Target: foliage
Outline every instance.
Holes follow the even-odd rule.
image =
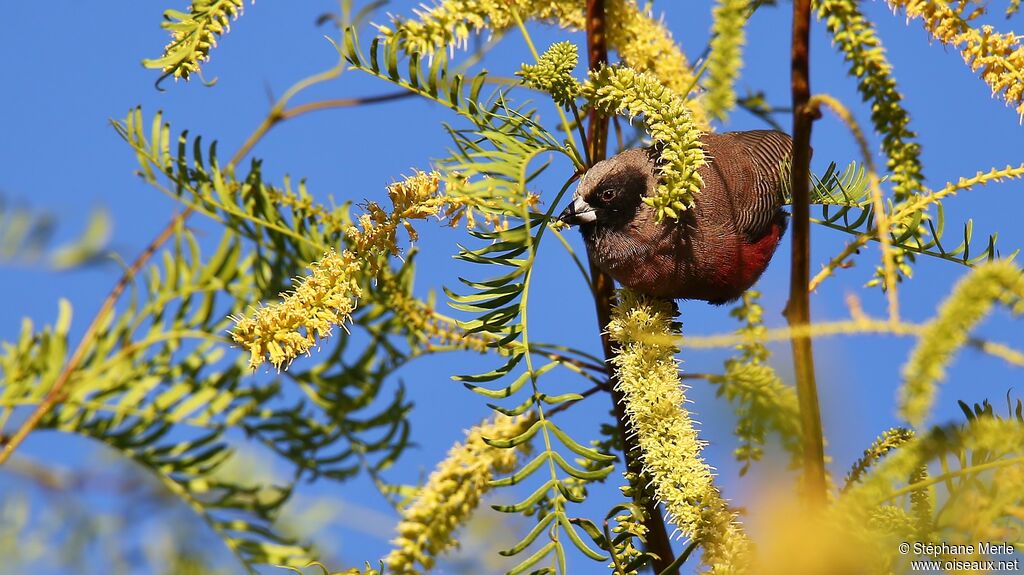
[[[901,199],[920,190],[922,183],[922,167],[919,159],[920,146],[913,141],[916,135],[909,127],[910,117],[901,104],[903,98],[897,88],[892,72],[892,67],[885,56],[885,51],[871,22],[866,19],[854,2],[846,0],[821,0],[815,3],[819,18],[824,20],[833,38],[833,42],[839,46],[850,66],[850,73],[859,79],[858,88],[864,99],[872,101],[871,116],[875,129],[883,136],[883,148],[887,156],[887,165],[894,183],[894,197]]]
[[[944,44],[958,49],[964,61],[972,71],[981,70],[981,77],[990,88],[993,96],[1001,97],[1009,105],[1014,106],[1018,115],[1024,119],[1024,48],[1018,34],[997,32],[991,25],[983,25],[978,28],[971,27],[971,21],[984,14],[984,9],[976,9],[966,15],[955,10],[942,0],[923,1],[905,0],[892,0],[888,3],[895,10],[901,8],[905,10],[908,18],[920,18],[930,35]]]
[[[952,352],[964,344],[969,330],[985,316],[997,301],[1008,305],[1016,316],[1024,313],[1024,273],[1015,265],[1005,262],[994,262],[979,267],[972,275],[962,281],[954,290],[935,318],[927,327],[904,369],[904,385],[900,391],[900,410],[903,417],[918,428],[922,425],[924,416],[930,410],[935,392],[935,386],[943,377]]]
[[[768,363],[771,355],[767,347],[755,339],[766,331],[763,321],[763,309],[758,302],[759,293],[751,290],[744,294],[741,302],[730,314],[744,323],[737,333],[755,340],[736,346],[741,355],[725,361],[725,370],[722,375],[709,378],[710,382],[718,386],[717,395],[722,396],[734,404],[737,419],[735,434],[741,444],[735,451],[736,459],[744,464],[739,473],[746,474],[752,463],[762,459],[767,430],[775,433],[792,459],[795,468],[799,463],[801,454],[800,445],[799,408],[795,388],[785,383]]]
[[[0,263],[34,263],[42,260],[55,269],[63,270],[78,266],[97,263],[106,251],[111,231],[110,215],[104,209],[97,209],[92,212],[81,236],[65,244],[51,248],[57,225],[54,215],[44,212],[37,212],[22,206],[9,206],[0,198],[0,247]]]
[[[210,139],[173,130],[161,114],[134,109],[112,126],[135,157],[140,179],[184,208],[128,266],[91,322],[81,328],[67,299],[58,300],[51,326],[24,317],[18,336],[0,344],[0,467],[62,496],[43,509],[0,495],[0,547],[6,555],[38,560],[39,541],[64,541],[53,525],[72,518],[86,533],[100,530],[63,504],[74,482],[21,454],[26,435],[48,429],[101,444],[147,488],[118,487],[141,506],[177,506],[208,529],[182,538],[214,537],[249,574],[283,568],[302,573],[421,573],[470,537],[461,529],[490,494],[501,521],[524,529],[494,529],[508,573],[567,573],[582,566],[631,575],[672,561],[659,505],[689,546],[667,573],[699,555],[700,570],[718,574],[905,571],[910,557],[898,552],[899,541],[1001,541],[1019,534],[1024,476],[1022,407],[1001,418],[989,404],[962,407],[967,421],[934,421],[939,386],[954,355],[968,345],[1020,368],[1024,352],[974,335],[996,302],[1018,316],[1024,311],[1024,272],[996,249],[995,233],[978,249],[969,218],[953,244],[947,239],[944,201],[961,192],[1023,177],[1024,164],[982,170],[932,190],[925,182],[920,145],[875,24],[852,1],[817,0],[818,14],[846,61],[887,161],[878,174],[866,136],[842,101],[822,94],[815,101],[836,109],[865,152],[810,178],[821,231],[851,236],[845,247],[826,257],[812,289],[849,265],[869,241],[880,241],[883,261],[870,284],[888,289],[889,317],[871,318],[852,297],[849,320],[771,328],[757,293],[749,290],[731,313],[741,326],[722,335],[682,334],[672,303],[624,290],[607,299],[552,218],[579,176],[605,153],[591,145],[603,117],[642,119],[633,145],[648,135],[658,156],[659,188],[648,201],[659,217],[680,220],[701,192],[700,168],[712,164],[699,139],[739,103],[768,120],[774,112],[761,91],[738,97],[746,21],[772,3],[723,0],[715,5],[705,62],[695,71],[661,18],[634,0],[606,0],[601,28],[582,0],[441,0],[367,31],[360,22],[380,7],[371,1],[353,18],[351,2],[341,1],[335,67],[296,83],[226,162]],[[735,414],[733,453],[747,482],[778,442],[791,468],[812,466],[805,444],[823,433],[807,424],[808,402],[772,364],[770,341],[855,334],[914,337],[915,343],[901,375],[897,415],[911,425],[883,430],[856,462],[835,461],[850,473],[809,513],[782,493],[807,493],[808,484],[764,486],[749,508],[730,503],[695,419],[683,378],[707,381]],[[340,206],[291,177],[268,182],[262,160],[246,158],[269,129],[302,114],[406,96],[436,104],[447,116],[448,152],[386,186],[387,206],[348,190]],[[423,356],[472,351],[479,369],[450,359],[451,375],[488,406],[420,486],[389,484],[390,469],[408,462],[413,407],[399,372]],[[335,488],[354,478],[368,478],[400,515],[392,551],[382,557],[346,557],[348,572],[329,544],[315,543],[294,513],[297,491],[307,481]],[[976,23],[988,6],[935,0],[891,1],[944,45],[954,47],[996,95],[1021,112],[1023,50],[1016,35]],[[529,303],[536,298],[537,261],[563,247],[582,273],[600,310],[609,312],[607,358],[539,337]],[[174,79],[199,74],[244,1],[194,0],[184,12],[167,10],[163,27],[172,34],[162,56],[143,63]],[[898,279],[910,280],[917,254],[959,264],[944,269],[965,275],[929,321],[915,324],[899,317]],[[452,254],[460,268],[437,294],[413,290],[418,273],[416,242],[431,219],[462,231]],[[46,215],[6,208],[0,212],[0,260],[32,263],[46,253],[53,225]],[[399,91],[384,97],[291,104],[293,96],[344,73],[364,75]],[[107,250],[108,220],[97,214],[81,237],[47,256],[57,267],[92,263]],[[576,77],[581,47],[567,39],[537,53],[528,22],[581,31],[614,54],[610,63],[588,48],[588,75]],[[474,67],[513,28],[522,34],[533,58],[517,63],[515,80]],[[621,402],[616,413],[582,431],[558,414],[610,394]],[[221,568],[187,544],[161,554],[166,572],[213,573]],[[719,374],[681,373],[679,358],[702,348],[733,349]],[[763,507],[776,505],[772,531],[755,528]],[[605,510],[591,494],[613,487],[621,491]],[[493,34],[493,41],[462,55],[474,33]],[[86,556],[69,543],[63,566]],[[272,471],[251,475],[255,459]],[[443,397],[427,410],[450,409]]]

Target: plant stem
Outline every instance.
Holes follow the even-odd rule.
[[[38,424],[63,397],[64,388],[91,347],[92,341],[98,331],[105,324],[108,314],[113,313],[113,308],[123,292],[152,255],[170,238],[178,227],[182,225],[191,212],[191,208],[187,208],[175,216],[123,274],[102,303],[99,310],[90,323],[68,362],[61,371],[44,398],[36,407],[25,421],[5,444],[0,452],[0,466],[5,462]]]
[[[791,63],[794,149],[790,183],[793,195],[792,220],[792,253],[790,295],[785,314],[790,325],[795,328],[810,325],[809,289],[810,261],[810,182],[809,172],[811,131],[814,114],[810,105],[809,59],[810,0],[794,0]],[[815,376],[812,341],[809,336],[791,338],[792,344],[802,432],[805,498],[813,507],[825,504],[826,490],[822,426]]]
[[[655,499],[651,498],[651,503],[645,510],[644,524],[647,529],[646,550],[657,557],[652,560],[653,573],[672,573],[671,567],[675,559],[662,514]],[[616,352],[609,336],[604,329],[610,321],[614,295],[613,279],[595,265],[593,256],[588,249],[589,266],[598,321],[602,331],[601,336],[603,350],[607,361],[615,356]],[[586,13],[588,68],[594,70],[608,61],[605,31],[605,13],[604,0],[586,0]],[[623,453],[627,468],[639,475],[642,469],[635,437],[629,432],[622,395],[616,388],[616,374],[612,372],[608,386],[612,397],[618,429],[623,445]],[[589,120],[586,145],[591,162],[595,163],[605,158],[607,145],[608,119],[592,111]]]

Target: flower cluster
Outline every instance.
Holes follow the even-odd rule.
[[[922,18],[925,27],[932,36],[944,44],[959,49],[965,62],[974,71],[981,70],[981,77],[991,87],[993,97],[999,95],[1010,105],[1014,105],[1018,114],[1024,119],[1024,47],[1020,42],[1020,36],[1013,33],[998,33],[989,25],[984,25],[977,29],[971,27],[965,19],[942,0],[888,0],[892,9],[904,8],[908,18]]]
[[[609,47],[616,49],[623,63],[636,70],[649,73],[655,77],[667,88],[683,99],[693,118],[694,123],[703,129],[707,127],[706,113],[699,99],[689,97],[691,92],[696,89],[696,78],[687,58],[664,23],[638,7],[634,0],[613,0],[606,3],[606,31]]]
[[[317,341],[330,336],[335,325],[342,325],[348,320],[361,293],[357,279],[361,265],[347,252],[341,255],[330,249],[319,261],[310,264],[311,274],[298,280],[297,287],[277,304],[259,307],[250,317],[235,318],[236,324],[231,334],[233,340],[250,351],[249,367],[255,369],[267,359],[279,369],[300,355],[307,354]]]
[[[714,483],[710,467],[703,460],[701,454],[704,444],[698,437],[693,422],[684,407],[686,400],[679,375],[674,346],[649,342],[650,337],[668,338],[676,335],[672,325],[673,315],[669,302],[650,298],[622,289],[608,329],[610,336],[621,347],[612,362],[616,369],[618,382],[631,428],[636,435],[645,474],[650,475],[656,497],[665,504],[669,516],[683,534],[699,542],[703,548],[702,560],[715,573],[744,573],[751,560],[751,545]]]
[[[466,47],[471,33],[487,29],[504,30],[515,25],[514,13],[558,24],[564,27],[579,29],[584,28],[584,15],[581,2],[574,0],[541,1],[537,0],[442,0],[427,10],[414,10],[417,19],[406,19],[395,15],[392,20],[393,28],[379,25],[378,30],[386,36],[399,38],[408,52],[430,54],[449,47]]]
[[[201,63],[209,60],[211,49],[217,45],[217,38],[229,30],[230,21],[238,17],[244,6],[243,0],[193,0],[187,14],[177,11],[168,11],[165,15],[165,22],[161,25],[171,32],[172,40],[166,46],[162,57],[142,62],[147,67],[160,69],[166,74],[187,80],[192,73],[199,72]]]
[[[703,188],[703,181],[697,170],[706,163],[703,149],[699,139],[701,135],[682,99],[675,93],[669,90],[653,75],[621,67],[603,66],[591,73],[582,88],[582,94],[594,108],[605,114],[624,114],[631,117],[642,115],[644,124],[659,148],[660,159],[659,166],[661,179],[656,195],[642,199],[654,208],[659,220],[666,216],[676,218],[693,204],[694,196]]]
[[[881,435],[864,451],[862,456],[853,466],[845,481],[845,489],[859,481],[869,468],[888,453],[898,448],[909,441],[914,437],[913,431],[900,427],[895,427],[887,430]]]
[[[888,158],[887,166],[892,175],[893,187],[897,200],[901,200],[911,194],[921,191],[923,175],[920,160],[920,145],[914,141],[916,133],[909,129],[910,117],[901,104],[903,98],[897,88],[890,64],[873,25],[860,11],[855,0],[816,0],[818,18],[824,20],[849,65],[850,73],[858,78],[858,88],[863,97],[871,101],[871,118],[876,130],[883,136],[882,146]]]
[[[578,64],[579,55],[576,46],[569,42],[559,42],[551,46],[540,58],[536,65],[523,64],[517,75],[521,76],[523,83],[529,87],[549,93],[558,106],[567,107],[578,96],[581,84],[571,75]]]
[[[438,194],[440,179],[438,172],[417,172],[412,176],[388,186],[387,192],[392,204],[390,212],[375,202],[370,202],[365,206],[364,213],[358,217],[358,226],[352,225],[345,233],[351,243],[351,250],[365,260],[371,272],[376,272],[389,256],[398,256],[401,250],[398,245],[398,227],[404,228],[412,241],[417,241],[418,235],[409,220],[426,218],[438,215],[449,200],[448,196]]]
[[[349,319],[361,294],[360,280],[378,272],[389,256],[401,253],[397,243],[398,227],[403,227],[414,241],[417,236],[409,221],[439,215],[446,206],[449,214],[458,211],[459,201],[438,193],[440,177],[436,172],[418,172],[411,177],[387,187],[393,208],[389,213],[376,203],[369,203],[357,223],[346,231],[351,247],[340,254],[331,249],[318,261],[310,265],[311,275],[298,279],[295,290],[282,296],[282,302],[256,309],[251,317],[235,318],[236,325],[231,333],[233,340],[250,351],[250,367],[255,370],[267,359],[278,370],[299,356],[308,353],[319,340],[330,336],[334,325],[344,325]]]
[[[398,528],[399,536],[393,542],[395,547],[383,560],[387,572],[399,575],[418,573],[432,567],[438,554],[457,545],[457,541],[453,538],[454,531],[466,521],[479,504],[480,499],[490,488],[490,483],[496,473],[509,473],[514,469],[520,453],[530,448],[528,441],[515,448],[501,448],[489,446],[485,440],[510,439],[526,431],[535,421],[532,414],[514,418],[500,415],[469,430],[465,442],[452,447],[446,458],[438,464],[412,504],[402,512]]]
[[[707,79],[705,83],[706,92],[704,98],[704,105],[708,115],[723,120],[736,103],[734,84],[742,66],[741,49],[745,41],[745,28],[749,9],[748,0],[719,0],[713,11],[712,37],[707,63]]]
[[[556,24],[564,28],[579,30],[585,29],[585,3],[580,0],[558,0],[554,1],[528,0],[442,0],[425,11],[416,11],[416,19],[393,18],[391,27],[380,26],[379,30],[386,36],[399,38],[407,51],[428,54],[447,48],[467,45],[470,33],[487,29],[503,30],[515,25],[514,11],[522,16]],[[653,74],[667,87],[681,97],[686,98],[697,82],[685,54],[673,40],[667,26],[638,6],[636,0],[611,0],[605,3],[607,47],[618,51],[620,57],[627,66]],[[700,126],[706,125],[702,108],[697,99],[687,99],[686,103]]]
[[[782,445],[790,455],[794,467],[798,465],[802,455],[801,434],[798,400],[794,386],[785,384],[768,362],[770,352],[763,342],[756,340],[768,331],[763,322],[763,309],[758,300],[760,293],[749,289],[743,296],[742,302],[729,313],[745,324],[736,333],[752,339],[736,347],[742,354],[726,361],[724,375],[710,378],[710,382],[718,386],[718,393],[735,405],[736,419],[736,435],[741,444],[734,452],[737,460],[743,464],[740,473],[745,474],[751,463],[761,459],[767,431],[778,433]]]

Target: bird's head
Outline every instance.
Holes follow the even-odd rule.
[[[580,225],[584,231],[594,227],[617,228],[624,226],[633,220],[643,205],[641,199],[655,190],[657,184],[656,165],[651,151],[647,149],[633,149],[621,153],[607,160],[596,163],[582,177],[571,202],[559,216],[559,220],[570,225]]]

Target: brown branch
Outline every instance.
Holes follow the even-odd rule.
[[[136,275],[150,258],[185,220],[192,212],[192,208],[187,208],[174,217],[122,275],[101,305],[99,310],[87,328],[71,357],[57,377],[53,385],[25,422],[24,421],[0,452],[0,466],[4,463],[50,410],[63,398],[63,391],[73,373],[84,358],[96,333],[104,322],[107,315],[112,312],[113,308],[120,296]]]
[[[612,391],[610,382],[596,385],[580,393],[580,398],[573,401],[567,401],[546,412],[547,417],[567,410],[580,401],[595,394],[600,391]],[[684,374],[679,374],[681,379],[702,379],[710,381],[714,378],[722,376],[703,373],[688,373]]]
[[[810,179],[809,172],[811,131],[815,113],[810,106],[809,53],[810,0],[793,0],[793,29],[791,59],[794,151],[790,183],[793,197],[792,210],[792,254],[790,295],[785,314],[790,325],[796,327],[810,325],[809,286],[810,264]],[[812,340],[808,337],[793,337],[792,344],[802,431],[804,478],[804,492],[809,502],[817,507],[825,503],[826,491],[822,428],[815,376]]]
[[[330,99],[303,104],[288,109],[284,108],[288,100],[277,103],[271,110],[263,121],[242,145],[230,161],[230,165],[235,165],[248,154],[252,147],[275,126],[284,121],[315,111],[349,107],[386,102],[416,95],[416,92],[404,91],[364,97]]]
[[[651,504],[645,510],[646,543],[647,551],[656,556],[652,561],[653,572],[660,574],[673,564],[674,556],[667,530],[656,500],[650,497]],[[598,321],[602,331],[601,337],[604,356],[609,360],[615,356],[616,352],[608,334],[604,329],[609,323],[614,299],[613,279],[598,268],[592,254],[588,251],[588,255]],[[588,65],[591,71],[608,62],[605,28],[605,13],[604,0],[586,0],[586,13]],[[616,388],[616,376],[613,372],[608,386],[611,392],[619,433],[623,443],[623,451],[627,469],[639,475],[642,469],[635,435],[629,432],[622,395]],[[590,160],[595,163],[605,158],[607,145],[608,119],[592,111],[589,120],[586,145]]]
[[[419,95],[415,92],[405,90],[396,92],[364,97],[329,99],[313,102],[296,106],[286,110],[281,113],[281,120],[286,120],[314,111],[329,109],[341,108],[388,102],[409,97]]]

